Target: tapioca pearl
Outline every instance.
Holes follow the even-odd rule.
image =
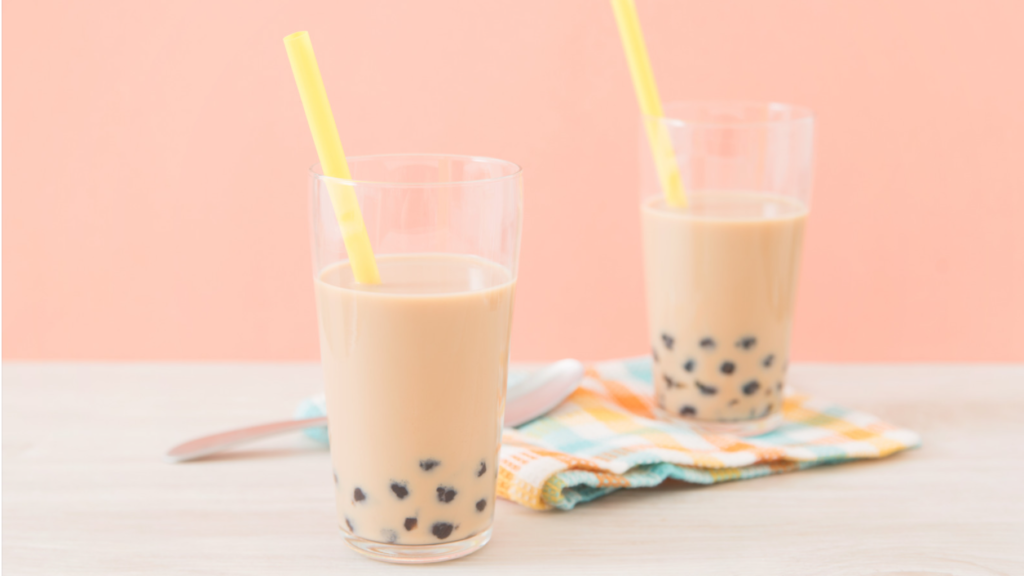
[[[674,343],[674,337],[664,332],[661,336],[662,341],[666,349],[671,351],[673,347]]]
[[[437,522],[432,525],[431,530],[432,534],[438,538],[443,540],[450,536],[455,527],[453,524],[446,522]]]
[[[743,385],[742,390],[744,394],[749,396],[754,394],[760,389],[760,384],[757,380],[753,380]]]
[[[339,483],[339,478],[336,472],[332,470],[333,477],[334,481],[334,484],[337,486]]]
[[[412,531],[417,527],[418,523],[418,519],[414,517],[407,517],[404,522],[404,526],[407,531]]]
[[[355,533],[355,530],[352,522],[346,515],[345,520],[346,524],[350,532]]]
[[[738,404],[739,403],[739,399],[735,399],[735,398],[731,400],[730,401],[728,405],[730,406],[734,406]]]
[[[717,387],[711,385],[705,384],[699,381],[694,382],[701,393],[701,394],[710,396],[717,394],[718,390]]]
[[[774,406],[771,402],[766,407],[763,416],[767,416],[771,413]]]
[[[480,466],[476,474],[477,477],[482,477],[486,471],[487,469],[486,464],[484,461],[480,461]]]
[[[401,500],[407,497],[409,493],[406,482],[398,482],[396,481],[391,483],[390,488],[393,493]]]
[[[764,358],[762,362],[762,365],[766,368],[770,368],[772,365],[774,361],[774,354],[770,354]]]
[[[685,387],[685,384],[672,378],[666,374],[667,375],[662,375],[668,389],[681,388]]]
[[[736,347],[745,350],[749,350],[756,346],[757,340],[754,336],[744,336],[738,340],[735,344]]]
[[[780,392],[781,392],[783,387],[783,383],[780,381],[776,383],[776,390]]]
[[[365,493],[358,487],[353,490],[353,501],[358,502],[365,501],[366,497]]]
[[[716,346],[714,339],[710,337],[706,337],[701,339],[699,343],[700,348],[707,350],[714,350]]]
[[[437,489],[437,497],[439,502],[446,503],[450,503],[457,496],[457,491],[451,487],[443,486],[439,486]]]
[[[731,361],[725,360],[720,366],[720,371],[726,375],[730,375],[734,372],[736,368],[735,364]]]
[[[429,471],[436,467],[440,465],[439,461],[432,459],[426,459],[419,462],[421,469],[425,471]]]
[[[685,405],[680,408],[679,413],[682,416],[696,416],[697,412],[696,408],[690,405]]]
[[[381,532],[382,538],[385,542],[394,544],[398,540],[398,535],[396,531],[389,529],[382,529]]]
[[[691,373],[694,371],[695,367],[695,362],[693,359],[689,359],[683,364],[683,368],[686,372]]]
[[[654,362],[660,362],[659,357],[656,348],[652,347],[651,351]]]
[[[475,505],[476,509],[481,512],[486,508],[487,503],[486,499],[480,499]]]

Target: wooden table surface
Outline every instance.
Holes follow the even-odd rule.
[[[406,573],[529,574],[577,572],[595,574],[656,573],[697,575],[1024,574],[1024,366],[904,365],[796,365],[790,379],[800,390],[867,411],[922,433],[923,448],[878,461],[866,461],[705,488],[676,483],[653,489],[622,491],[568,512],[535,512],[504,501],[498,502],[494,539],[484,550],[459,561],[419,568],[379,564],[348,551],[336,532],[330,466],[326,450],[298,434],[263,442],[214,459],[179,465],[164,464],[160,455],[174,443],[206,433],[289,417],[299,400],[321,388],[319,367],[311,364],[3,364],[3,574],[323,574]]]

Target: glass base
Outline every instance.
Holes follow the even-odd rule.
[[[350,548],[363,555],[372,559],[385,562],[401,564],[421,564],[441,562],[456,559],[470,554],[480,549],[488,543],[491,538],[493,528],[489,527],[484,531],[465,539],[440,544],[418,545],[402,545],[377,542],[360,538],[349,533],[342,529],[340,531],[345,542]]]
[[[731,421],[717,421],[703,420],[676,416],[675,419],[684,422],[697,431],[720,435],[731,435],[744,437],[760,435],[771,431],[780,426],[783,420],[781,412],[777,412],[766,417],[755,420]]]

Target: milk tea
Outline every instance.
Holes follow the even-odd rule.
[[[654,360],[655,394],[660,406],[675,415],[704,422],[749,422],[773,417],[781,408],[800,255],[807,209],[796,199],[765,193],[737,191],[692,191],[687,209],[669,208],[660,197],[644,202],[642,214],[650,341]]]
[[[322,361],[324,370],[338,522],[342,531],[366,540],[398,544],[436,544],[464,539],[488,529],[492,521],[506,378],[514,283],[507,269],[473,256],[439,255],[384,255],[377,259],[382,284],[359,285],[346,262],[323,269],[316,283]]]

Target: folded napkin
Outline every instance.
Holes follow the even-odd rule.
[[[500,456],[498,496],[534,509],[568,509],[620,489],[654,487],[669,478],[703,485],[745,479],[865,458],[880,458],[921,444],[917,433],[890,425],[873,416],[800,395],[788,396],[783,403],[783,425],[769,433],[746,438],[697,432],[669,416],[654,404],[652,390],[652,366],[649,358],[604,362],[591,367],[579,389],[553,411],[516,429],[505,429]],[[301,406],[297,418],[323,415],[323,402],[310,399]],[[326,442],[326,433],[322,429],[309,431],[311,437]],[[522,378],[523,372],[516,372],[509,378]]]

